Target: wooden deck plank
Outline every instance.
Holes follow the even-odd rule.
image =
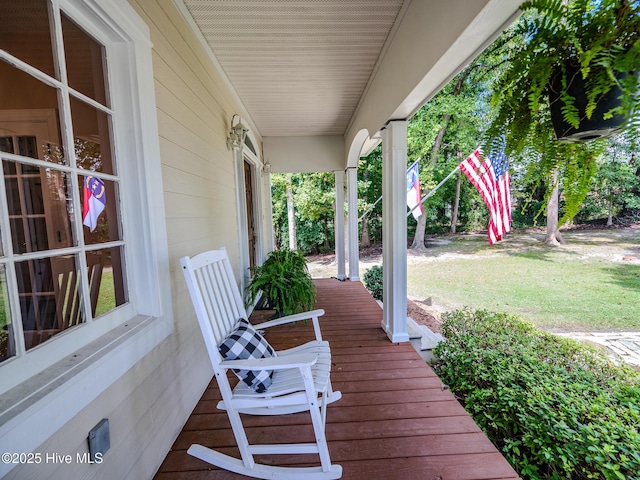
[[[342,461],[343,471],[343,479],[349,478],[358,480],[380,478],[392,480],[433,480],[437,479],[450,480],[519,480],[518,476],[509,469],[498,470],[491,465],[501,462],[501,456],[498,452],[485,454],[432,456],[429,463],[418,457],[402,459],[390,459],[355,461]],[[224,471],[212,467],[208,470],[204,471],[191,468],[185,468],[169,472],[160,472],[156,475],[155,480],[246,480],[247,477]]]
[[[378,417],[389,419],[401,419],[462,416],[467,415],[463,408],[456,401],[429,402],[426,406],[424,402],[406,403],[394,403],[378,405],[369,405],[343,406],[339,409],[329,409],[328,414],[328,422],[333,423],[344,423],[361,418],[366,419]],[[228,428],[228,418],[225,412],[216,411],[215,405],[211,405],[211,413],[193,414],[184,426],[183,431]],[[267,417],[244,417],[243,420],[247,425],[268,424],[273,421]],[[278,423],[289,425],[301,423],[297,416],[286,416]],[[302,422],[306,424],[308,421],[305,417]]]
[[[348,472],[348,478],[343,474],[343,479],[349,478],[356,479],[374,479],[401,480],[416,479],[473,480],[498,479],[514,480],[519,478],[499,453],[471,454],[458,455],[454,454],[437,456],[384,459],[360,461],[345,461],[341,463],[344,472]]]
[[[469,416],[455,416],[450,417],[415,418],[367,421],[355,421],[340,423],[328,423],[326,429],[327,437],[332,441],[353,441],[365,439],[383,439],[409,437],[418,437],[426,435],[438,435],[476,433],[481,432]],[[276,438],[278,443],[293,443],[312,442],[314,438],[313,430],[307,417],[306,421],[297,422],[297,428],[292,429],[290,424],[273,426],[264,421],[262,425],[245,424],[245,430],[250,441],[257,443],[273,443]],[[230,426],[226,428],[183,431],[174,444],[173,448],[186,450],[193,443],[205,445],[234,446],[235,442]]]
[[[327,311],[321,319],[322,335],[332,346],[332,384],[344,397],[328,407],[326,430],[332,461],[343,466],[343,479],[434,479],[459,480],[518,479],[517,475],[431,369],[408,343],[392,344],[381,328],[382,310],[359,282],[342,282],[327,279],[317,281],[317,307]],[[229,480],[246,478],[211,466],[187,454],[186,449],[193,443],[199,443],[233,456],[239,456],[226,413],[215,408],[220,397],[216,383],[211,382],[156,475],[154,480]],[[283,443],[312,440],[313,436],[307,413],[279,417],[242,416],[249,439],[256,442]],[[299,322],[294,325],[269,329],[267,339],[279,350],[313,339],[312,322]],[[259,461],[267,464],[290,465],[317,464],[317,455],[259,457]],[[252,322],[267,318],[265,312],[255,312]]]

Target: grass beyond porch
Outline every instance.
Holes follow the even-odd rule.
[[[485,234],[445,235],[426,239],[427,251],[423,253],[408,252],[408,296],[417,299],[430,299],[434,306],[443,310],[455,310],[466,307],[516,314],[543,328],[561,331],[640,330],[640,317],[636,308],[640,303],[640,225],[633,228],[609,230],[569,230],[563,234],[568,241],[566,246],[550,247],[543,244],[544,230],[510,233],[506,239],[492,246],[488,245]],[[313,277],[328,277],[336,275],[336,266],[325,257],[311,257],[309,266]],[[372,255],[365,251],[361,254],[360,277],[371,267],[382,262],[381,248]]]
[[[637,307],[640,303],[640,228],[608,231],[570,231],[565,234],[569,244],[561,247],[548,247],[542,243],[543,233],[520,233],[509,235],[506,240],[493,246],[488,245],[485,238],[479,235],[446,237],[426,254],[410,260],[408,271],[408,291],[419,298],[431,297],[434,303],[452,310],[465,306],[520,315],[542,328],[564,330],[585,330],[640,329],[640,322]]]

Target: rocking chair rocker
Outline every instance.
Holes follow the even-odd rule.
[[[229,456],[201,445],[193,444],[188,450],[189,454],[220,468],[251,477],[266,479],[339,479],[342,475],[342,466],[331,464],[325,433],[326,411],[327,405],[341,398],[341,392],[332,390],[330,379],[331,356],[328,342],[322,340],[318,318],[325,313],[321,309],[280,318],[251,327],[244,319],[248,318],[225,249],[221,248],[190,257],[183,257],[180,261],[222,398],[217,407],[226,410],[242,459]],[[250,445],[239,414],[280,415],[306,411],[310,413],[316,439],[316,443]],[[312,319],[316,339],[303,345],[274,353],[270,346],[254,328],[259,330],[305,319]],[[253,455],[288,454],[304,454],[317,453],[320,459],[320,467],[280,467],[256,463]],[[242,380],[232,389],[226,373],[231,368]],[[256,353],[247,355],[246,343],[250,351],[257,344],[268,352],[262,359]],[[227,350],[240,354],[234,359],[227,354]]]

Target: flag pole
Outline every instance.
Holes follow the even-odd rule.
[[[360,221],[371,211],[372,211],[375,206],[382,198],[382,194],[363,214],[361,217],[359,217],[358,221]]]
[[[431,196],[459,170],[460,164],[454,168],[454,170],[444,178],[441,182],[422,198],[420,202],[413,207],[407,214],[407,217],[412,214],[413,211],[421,205]]]
[[[358,219],[358,221],[360,221],[371,211],[372,211],[375,206],[379,203],[382,198],[382,194]],[[417,163],[421,160],[420,156],[411,166],[407,168],[407,172],[408,171]]]
[[[416,161],[407,168],[407,172],[417,164],[421,159],[421,157],[419,157]]]

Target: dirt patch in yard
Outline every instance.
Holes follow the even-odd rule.
[[[410,317],[418,324],[427,326],[432,332],[440,333],[440,327],[442,323],[441,313],[436,307],[429,305],[423,301],[417,300],[407,299],[407,316]]]

